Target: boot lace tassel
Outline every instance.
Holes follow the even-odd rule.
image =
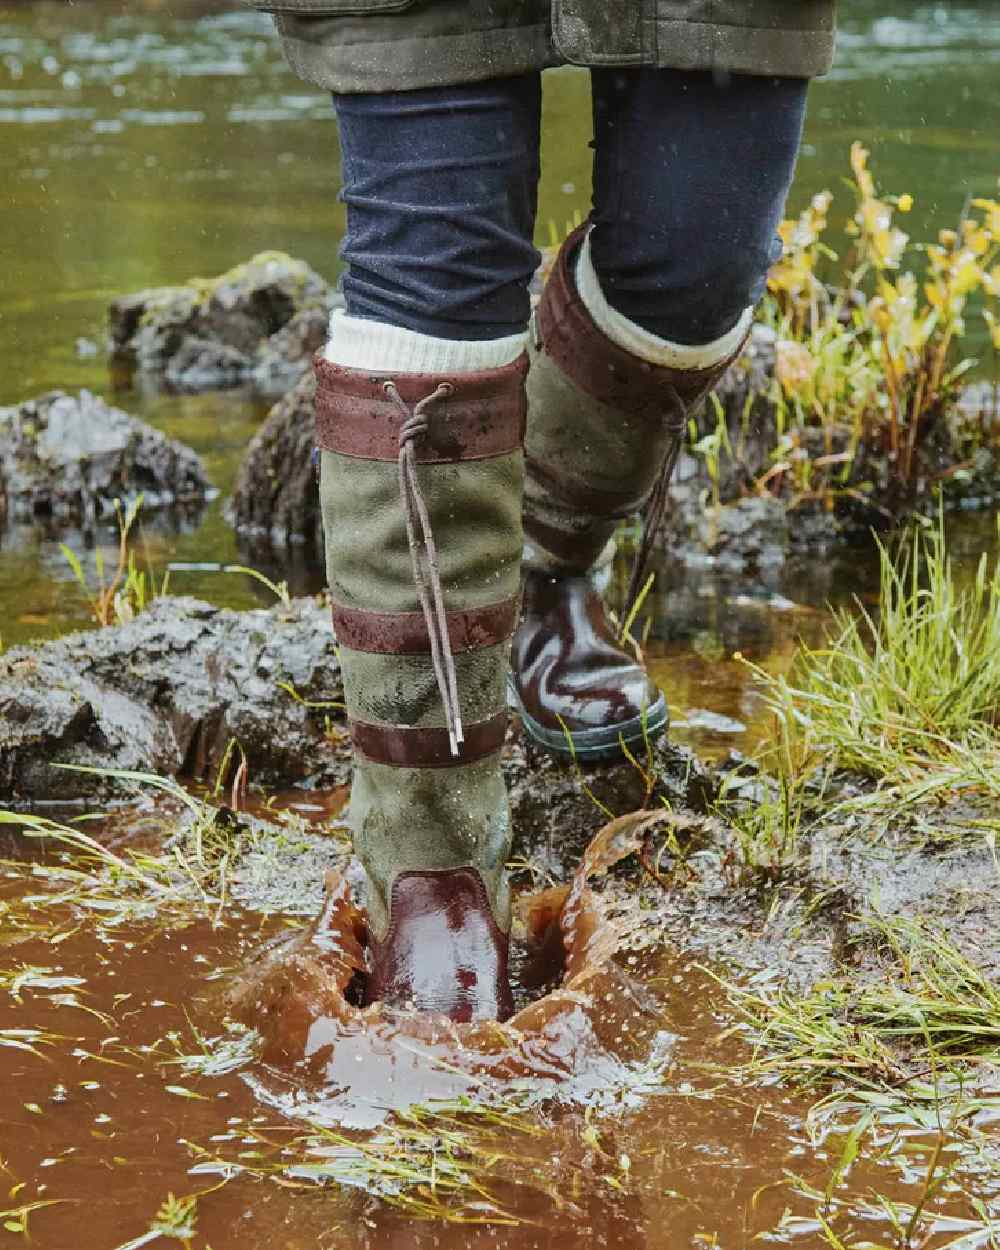
[[[458,693],[455,663],[450,641],[437,550],[433,535],[428,508],[420,487],[416,469],[417,462],[415,444],[428,430],[427,410],[435,401],[453,393],[452,384],[445,382],[410,408],[402,398],[395,383],[389,379],[382,387],[406,418],[400,431],[398,465],[400,489],[415,585],[423,613],[430,642],[432,664],[442,702],[452,756],[458,756],[464,737]]]

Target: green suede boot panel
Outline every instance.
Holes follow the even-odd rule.
[[[599,402],[576,385],[547,354],[533,349],[527,382],[528,416],[525,444],[526,472],[524,514],[529,541],[544,548],[555,563],[585,569],[595,560],[610,539],[620,519],[638,510],[653,484],[673,436],[663,425],[658,429],[648,421]],[[552,530],[567,537],[581,552],[579,559],[562,560],[558,551],[549,551],[541,534]],[[586,508],[561,501],[554,481],[595,493],[594,506]]]
[[[423,655],[389,655],[359,652],[340,646],[340,656],[348,715],[352,720],[413,727],[442,728],[446,723],[439,690],[430,657]],[[465,724],[488,720],[506,707],[506,675],[511,644],[506,641],[497,645],[459,653],[454,656],[461,714]]]
[[[571,481],[576,481],[594,491],[620,496],[623,491],[632,493],[637,506],[652,487],[659,465],[672,437],[663,426],[658,429],[647,414],[636,416],[620,409],[607,406],[580,389],[546,353],[533,350],[527,382],[528,416],[525,443],[526,462],[538,462]]]
[[[431,516],[448,612],[475,609],[518,595],[522,546],[521,509],[523,461],[520,453],[454,464],[420,464],[416,471]],[[377,612],[412,612],[420,610],[400,500],[398,469],[394,462],[365,460],[325,451],[322,455],[320,489],[330,590],[334,600],[348,607]]]
[[[373,931],[381,938],[388,927],[387,908],[395,878],[401,872],[472,867],[482,876],[498,926],[509,929],[509,895],[503,871],[511,836],[509,804],[497,751],[472,763],[422,768],[377,763],[357,751],[349,815],[356,851],[369,878],[368,905]],[[473,611],[518,598],[523,537],[521,518],[524,460],[520,451],[502,456],[451,463],[418,463],[416,470],[434,537],[446,613]],[[331,596],[343,608],[383,615],[421,613],[404,516],[398,463],[322,452],[320,490]],[[348,716],[354,722],[391,727],[413,734],[447,727],[441,693],[429,653],[391,654],[340,646]],[[462,722],[467,726],[491,720],[504,713],[510,642],[506,640],[453,653]]]
[[[357,759],[349,812],[356,850],[369,878],[368,913],[377,937],[382,938],[388,925],[388,902],[395,877],[403,871],[474,867],[484,880],[497,924],[506,932],[510,924],[510,902],[503,871],[511,839],[510,813],[506,789],[497,754],[471,764],[451,768],[409,769],[377,764],[361,758]]]

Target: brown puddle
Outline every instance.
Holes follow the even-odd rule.
[[[807,1116],[816,1097],[738,1083],[730,1069],[746,1056],[718,984],[680,952],[620,952],[591,889],[593,878],[641,843],[644,818],[637,815],[603,830],[569,888],[532,897],[525,920],[547,971],[558,931],[562,982],[503,1027],[462,1028],[349,1005],[339,988],[358,958],[355,912],[342,885],[330,891],[322,919],[270,951],[251,976],[237,974],[263,939],[281,938],[286,921],[229,905],[214,918],[146,915],[97,929],[84,905],[57,902],[62,885],[32,871],[58,862],[57,848],[29,847],[0,873],[0,1155],[3,1161],[0,1244],[48,1250],[165,1250],[190,1244],[190,1250],[552,1250],[556,1247],[742,1250],[763,1241],[818,1250],[828,1245],[815,1218],[815,1202],[796,1196],[787,1176],[793,1172],[823,1190],[844,1149],[844,1128],[810,1129]],[[906,1127],[865,1149],[849,1170],[849,1192],[913,1203],[922,1192],[936,1133]],[[270,1052],[266,1064],[241,1047],[221,1008],[222,992],[238,978],[244,1002],[285,999],[297,1011],[262,1029]],[[154,1234],[154,1216],[168,1195],[199,1196],[190,1238]],[[898,1246],[884,1220],[860,1209],[840,1231],[847,1245]],[[383,1112],[418,1098],[447,1101],[418,1120]],[[933,1200],[950,1217],[972,1215],[965,1198],[946,1189]],[[942,1222],[922,1250],[944,1250],[962,1233]],[[364,1131],[330,1127],[348,1115],[385,1122]],[[994,1200],[999,1179],[982,1173],[978,1192]],[[496,1098],[501,1109],[494,1121],[473,1113]],[[125,829],[116,821],[114,843],[124,849]],[[399,1134],[415,1122],[423,1134]],[[799,1221],[780,1225],[786,1209]]]
[[[605,917],[590,882],[638,850],[666,813],[640,812],[611,821],[591,841],[570,884],[521,897],[518,909],[524,936],[520,980],[522,990],[555,987],[521,1008],[509,1022],[456,1025],[444,1017],[393,1009],[377,1004],[363,1009],[351,1003],[351,987],[364,970],[365,915],[352,903],[346,879],[329,873],[323,910],[304,931],[273,943],[239,980],[229,1003],[236,1018],[261,1033],[263,1073],[253,1083],[265,1100],[316,1121],[367,1129],[415,1103],[477,1095],[485,1080],[494,1096],[513,1083],[522,1090],[528,1084],[538,1100],[555,1097],[584,1105],[655,1080],[667,1057],[671,1036],[659,1027],[659,1007],[654,997],[612,961],[619,944],[616,926]]]

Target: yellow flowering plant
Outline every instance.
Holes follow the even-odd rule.
[[[869,166],[869,152],[856,141],[850,157],[855,209],[845,228],[853,243],[839,284],[830,286],[822,275],[836,256],[824,242],[833,198],[828,191],[815,196],[798,219],[781,224],[784,254],[772,269],[761,317],[775,332],[776,356],[772,397],[777,409],[777,438],[772,467],[761,480],[762,489],[774,491],[790,484],[794,500],[823,498],[830,507],[841,493],[856,495],[865,486],[855,480],[858,447],[885,455],[891,467],[891,486],[902,495],[912,491],[918,471],[917,452],[924,437],[941,426],[957,396],[959,379],[974,362],[957,360],[956,345],[966,331],[964,317],[969,297],[982,296],[984,317],[996,350],[1000,352],[1000,201],[978,197],[966,205],[956,230],[941,230],[937,242],[915,250],[895,218],[912,210],[913,197],[880,194]],[[922,278],[905,261],[913,250],[926,254],[926,271]],[[791,438],[799,452],[796,472],[783,474]]]

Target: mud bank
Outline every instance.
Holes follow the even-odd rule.
[[[508,755],[516,857],[530,864],[535,878],[566,879],[587,843],[604,820],[644,806],[666,805],[671,815],[640,856],[601,885],[602,900],[624,932],[623,944],[639,963],[663,948],[727,969],[737,980],[768,969],[776,981],[801,990],[846,968],[857,977],[886,973],[886,950],[867,926],[871,917],[915,919],[946,932],[958,951],[991,976],[1000,976],[1000,891],[994,854],[983,823],[989,815],[970,805],[961,811],[934,804],[904,818],[845,816],[836,808],[837,800],[863,789],[866,784],[845,775],[836,789],[814,802],[795,862],[778,871],[749,866],[733,823],[738,805],[757,805],[766,782],[737,763],[713,769],[684,749],[664,743],[657,747],[645,774],[630,764],[573,770],[528,747],[515,734]]]
[[[748,868],[727,806],[718,803],[725,778],[728,802],[757,804],[766,779],[711,768],[683,747],[661,740],[642,761],[575,768],[553,759],[525,739],[515,718],[503,753],[516,835],[512,855],[529,885],[568,880],[589,840],[608,819],[644,808],[668,807],[672,817],[642,858],[603,887],[635,953],[668,946],[744,972],[770,967],[798,986],[828,975],[844,962],[857,969],[880,957],[863,924],[875,898],[881,914],[922,917],[948,930],[959,948],[982,965],[1000,970],[1000,890],[996,890],[996,868],[976,810],[961,815],[930,806],[903,821],[830,815],[837,794],[816,802],[794,866],[772,873]],[[349,739],[340,704],[344,693],[326,608],[310,598],[249,613],[220,610],[196,600],[166,597],[126,625],[78,634],[34,648],[17,648],[0,657],[0,798],[18,804],[123,793],[109,778],[58,769],[60,763],[213,781],[232,740],[246,756],[252,790],[297,787],[316,793],[342,792],[350,777]],[[307,912],[322,904],[322,872],[316,871],[310,888],[290,863],[265,878],[299,880],[300,902]],[[860,784],[844,778],[842,793]]]
[[[48,800],[106,793],[110,783],[96,776],[59,770],[58,763],[213,779],[232,739],[246,756],[250,777],[263,784],[283,785],[292,780],[317,785],[337,785],[349,775],[341,732],[326,724],[327,704],[342,700],[342,685],[327,610],[311,599],[300,600],[265,611],[222,611],[196,599],[163,597],[126,625],[72,635],[36,648],[15,648],[0,657],[0,797],[10,800]]]
[[[0,656],[0,797],[30,801],[107,794],[111,783],[97,776],[58,771],[57,763],[138,770],[197,780],[213,778],[232,741],[245,753],[251,782],[270,787],[321,788],[342,785],[349,777],[348,737],[342,704],[343,688],[328,611],[321,599],[298,598],[268,610],[232,611],[187,597],[163,596],[128,623],[74,634],[36,646],[16,647]],[[711,779],[691,753],[665,744],[656,746],[650,763],[658,778],[653,788],[632,764],[574,774],[523,746],[516,722],[509,731],[506,761],[515,813],[560,848],[559,856],[578,854],[602,820],[601,803],[621,814],[637,809],[652,794],[675,798],[711,792]],[[574,830],[570,838],[555,832],[560,826]]]
[[[45,517],[60,525],[87,525],[112,512],[116,498],[128,504],[141,494],[144,509],[170,508],[189,511],[204,503],[211,489],[204,468],[194,451],[84,390],[75,395],[56,391],[13,407],[0,408],[0,515],[16,521]]]

